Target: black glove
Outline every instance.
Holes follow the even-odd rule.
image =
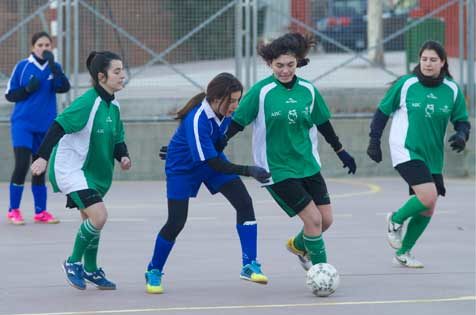
[[[379,163],[382,161],[382,153],[381,149],[380,140],[376,138],[370,138],[370,139],[367,150],[367,154],[370,158],[371,159],[376,162]]]
[[[251,177],[255,178],[258,182],[263,183],[263,184],[268,182],[270,177],[271,177],[271,174],[264,169],[260,167],[256,166],[247,166],[247,172]]]
[[[159,152],[159,156],[161,160],[166,160],[167,154],[168,146],[162,146]]]
[[[32,75],[29,80],[29,81],[25,87],[25,91],[30,94],[36,91],[40,86],[40,80],[36,77],[33,75]]]
[[[48,62],[48,66],[51,70],[53,74],[56,73],[57,70],[54,59],[54,55],[51,51],[47,50],[44,50],[43,53],[42,58]]]
[[[465,149],[466,140],[466,136],[464,132],[460,131],[457,132],[449,138],[448,142],[450,142],[450,145],[453,151],[455,151],[458,153],[459,153]]]
[[[228,143],[228,138],[225,133],[225,135],[221,136],[218,140],[214,145],[217,152],[223,152]]]
[[[337,154],[339,158],[343,163],[343,168],[349,168],[348,174],[355,174],[356,170],[356,164],[354,158],[344,150],[341,151],[337,153]]]

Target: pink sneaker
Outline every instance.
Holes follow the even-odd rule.
[[[21,225],[25,224],[25,222],[21,213],[20,209],[13,209],[7,213],[7,218],[11,224],[17,225]]]
[[[59,220],[55,218],[52,214],[45,210],[37,214],[35,214],[34,218],[34,222],[37,223],[56,224],[60,222]]]

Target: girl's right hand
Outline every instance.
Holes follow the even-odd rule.
[[[256,166],[247,166],[247,171],[249,175],[247,176],[250,176],[254,178],[259,182],[264,184],[269,182],[271,175],[272,174],[268,172],[264,169],[260,167]]]
[[[46,169],[48,161],[40,157],[34,161],[31,166],[31,171],[33,175],[38,176],[44,173]]]

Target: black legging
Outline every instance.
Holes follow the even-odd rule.
[[[18,185],[23,185],[25,181],[26,175],[29,169],[30,161],[32,154],[30,149],[25,147],[14,147],[15,167],[11,179],[11,183]],[[45,174],[37,176],[32,176],[32,185],[45,185]],[[39,155],[33,154],[33,161],[37,159]]]
[[[226,198],[236,210],[236,221],[238,225],[248,221],[255,221],[255,215],[252,200],[247,190],[240,178],[227,183],[220,188],[219,192],[223,194]],[[174,200],[168,199],[168,217],[167,221],[158,234],[167,241],[174,242],[177,237],[185,225],[187,219],[189,199],[183,200]]]

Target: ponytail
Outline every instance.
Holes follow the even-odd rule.
[[[103,73],[107,79],[107,72],[111,64],[111,60],[123,60],[120,56],[112,52],[108,51],[99,51],[101,52],[92,51],[87,58],[86,62],[86,66],[93,82],[93,85],[96,86],[99,84],[98,75],[99,73]]]
[[[206,97],[206,92],[202,92],[194,96],[187,102],[185,106],[184,106],[176,112],[176,116],[175,118],[176,120],[180,120],[184,118],[188,112],[189,112],[197,105]]]

